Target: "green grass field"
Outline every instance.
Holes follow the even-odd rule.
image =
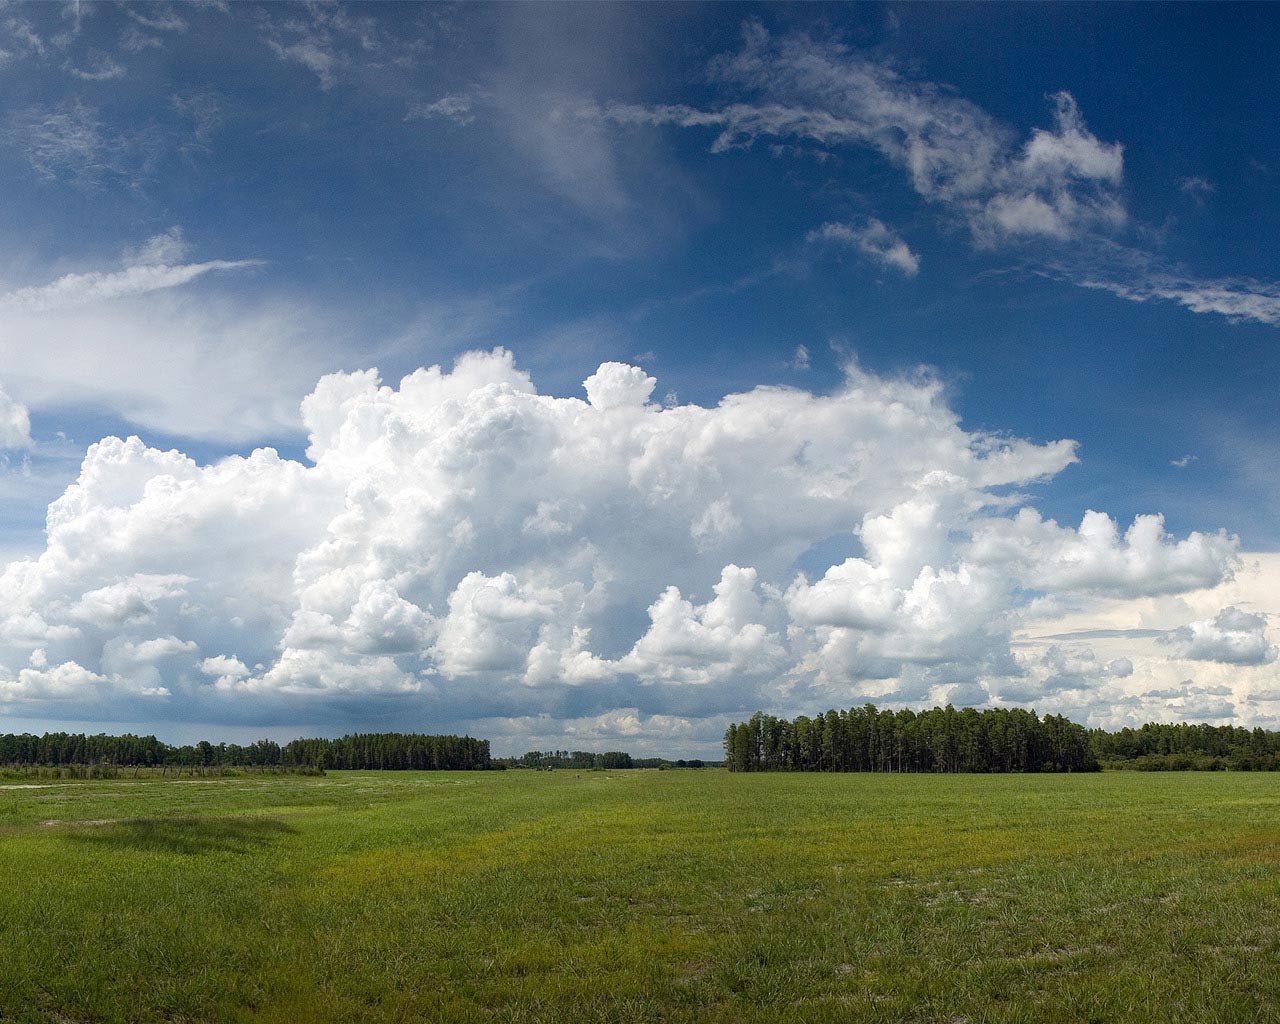
[[[0,790],[0,1020],[9,1021],[634,1021],[1205,1022],[1274,1020],[1280,1001],[1280,775],[1235,773],[1008,776],[731,775],[720,771],[565,773],[332,773],[324,778],[103,781]]]

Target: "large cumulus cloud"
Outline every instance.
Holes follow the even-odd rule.
[[[1158,595],[1211,586],[1232,573],[1236,542],[1221,532],[1169,538],[1159,517],[1142,517],[1125,531],[1101,513],[1087,512],[1079,529],[1044,520],[1010,491],[1051,477],[1076,460],[1072,441],[1040,443],[964,430],[938,382],[925,374],[888,380],[850,366],[843,387],[828,396],[772,386],[727,396],[713,408],[655,404],[655,380],[638,367],[606,362],[584,381],[586,398],[542,396],[508,351],[466,354],[450,369],[421,369],[390,388],[373,371],[325,376],[302,405],[310,463],[285,460],[269,448],[209,465],[129,439],[107,438],[88,449],[78,480],[49,508],[47,550],[0,575],[0,709],[25,713],[184,718],[202,721],[349,720],[375,709],[423,727],[465,721],[479,730],[555,734],[557,722],[678,732],[682,742],[708,742],[726,716],[761,704],[784,710],[879,693],[912,700],[1022,692],[1037,673],[1010,648],[1010,637],[1025,606],[1044,595]],[[841,536],[861,553],[807,576],[796,569]]]

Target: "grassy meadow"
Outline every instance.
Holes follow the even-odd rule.
[[[0,1022],[342,1021],[665,1022],[1207,1022],[1272,1020],[1280,1001],[1280,775],[1239,773],[986,776],[755,774],[709,771],[334,773],[322,778],[139,779],[0,786]]]

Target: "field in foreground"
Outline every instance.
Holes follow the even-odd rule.
[[[0,1021],[353,1021],[357,1020],[630,1021],[1208,1022],[1273,1020],[1280,992],[1280,776],[1232,773],[1033,776],[730,775],[720,771],[565,773],[332,773],[324,778],[108,781],[0,789]]]

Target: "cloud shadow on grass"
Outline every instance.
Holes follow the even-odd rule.
[[[78,841],[124,850],[195,855],[209,853],[248,853],[296,833],[296,829],[276,819],[260,817],[219,818],[176,817],[127,819],[71,828],[68,836]]]

